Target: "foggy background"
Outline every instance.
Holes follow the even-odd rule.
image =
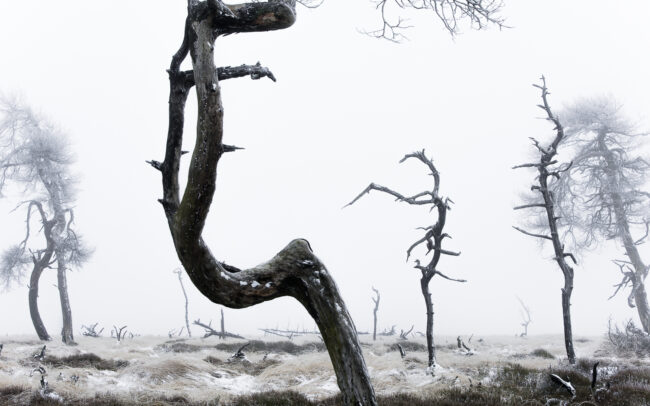
[[[226,127],[224,141],[247,149],[223,156],[220,164],[217,191],[203,236],[217,258],[239,267],[249,267],[268,260],[295,237],[306,238],[333,275],[359,331],[372,329],[372,285],[381,292],[378,328],[425,330],[425,309],[419,286],[420,272],[406,261],[405,250],[422,235],[415,227],[431,225],[436,220],[426,209],[395,202],[391,197],[376,192],[344,210],[340,209],[372,181],[409,195],[430,188],[432,184],[425,167],[415,161],[397,164],[404,154],[424,148],[442,174],[440,193],[456,202],[448,214],[446,249],[463,252],[459,257],[442,257],[438,268],[449,276],[469,280],[464,285],[434,277],[431,283],[435,315],[435,334],[520,334],[519,295],[533,313],[529,334],[562,333],[560,289],[564,281],[548,247],[510,228],[521,221],[512,208],[534,179],[533,171],[509,169],[531,157],[530,136],[545,140],[555,134],[538,109],[539,91],[531,86],[544,73],[551,93],[550,102],[555,111],[579,97],[606,93],[617,98],[640,129],[649,129],[650,86],[649,31],[647,26],[650,4],[638,1],[551,0],[507,1],[502,13],[511,29],[467,30],[453,40],[433,15],[413,14],[407,42],[397,44],[371,38],[357,32],[380,27],[380,17],[371,2],[328,0],[318,10],[299,9],[298,21],[291,29],[270,33],[233,35],[217,40],[217,66],[261,63],[271,69],[279,81],[234,79],[222,83]],[[174,269],[179,266],[159,199],[162,194],[160,174],[143,161],[163,158],[167,127],[167,68],[182,39],[186,1],[0,1],[0,91],[18,94],[68,133],[78,160],[74,168],[81,177],[75,215],[77,229],[96,250],[89,263],[68,275],[75,334],[80,335],[80,325],[98,322],[108,331],[112,325],[127,325],[133,333],[163,335],[184,325],[184,299]],[[614,242],[586,255],[575,268],[575,288],[571,302],[575,336],[604,334],[609,317],[620,322],[637,315],[626,305],[626,292],[607,302],[620,276],[610,259],[623,257],[621,248]],[[226,310],[226,330],[245,335],[259,334],[258,328],[313,328],[314,324],[297,300],[283,298],[244,310]],[[29,316],[26,286],[0,294],[0,334],[35,334]],[[21,197],[12,195],[0,200],[0,249],[19,242],[24,236],[24,210],[10,213]],[[61,321],[55,271],[44,272],[39,303],[46,327],[58,340]],[[206,300],[184,276],[191,320],[218,322],[221,307]],[[185,149],[192,150],[196,107],[191,95],[186,112]],[[649,258],[649,245],[640,246],[641,257]]]

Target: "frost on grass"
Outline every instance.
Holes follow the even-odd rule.
[[[310,341],[310,337],[297,337],[292,340],[226,340],[193,338],[171,341],[161,337],[139,337],[124,340],[120,347],[109,338],[81,338],[79,346],[72,348],[53,342],[48,344],[48,356],[58,361],[43,365],[47,370],[50,388],[65,400],[65,404],[88,405],[93,403],[67,403],[77,399],[92,399],[98,394],[104,399],[118,399],[111,405],[209,404],[219,397],[221,404],[247,405],[254,400],[260,404],[283,404],[280,399],[299,405],[337,405],[338,386],[330,361],[322,343]],[[530,355],[541,347],[552,354],[562,354],[562,336],[530,337],[525,341],[515,337],[495,337],[471,341],[477,352],[472,358],[455,352],[456,337],[436,337],[440,345],[435,376],[427,372],[427,353],[422,336],[405,341],[390,337],[378,337],[377,342],[368,341],[362,336],[364,354],[381,405],[406,405],[435,404],[435,399],[445,399],[447,405],[516,405],[510,399],[533,399],[543,405],[547,398],[570,399],[549,379],[549,372],[570,380],[577,393],[575,404],[590,399],[590,374],[594,361],[600,361],[598,389],[608,382],[620,392],[619,398],[605,399],[599,405],[642,405],[642,399],[650,399],[650,360],[639,358],[633,362],[601,356],[605,337],[577,344],[578,354],[597,358],[580,360],[575,367],[568,368],[562,358],[551,359]],[[39,396],[39,375],[29,376],[32,355],[41,343],[6,339],[0,364],[0,389],[14,394],[6,396],[0,390],[0,404],[5,405],[9,396],[30,405],[31,396]],[[228,358],[246,342],[247,361],[228,362]],[[128,365],[113,369],[96,368],[100,361],[127,361]],[[405,347],[407,355],[403,360],[393,346],[398,342]],[[520,359],[503,359],[504,349],[510,354],[524,354]],[[262,403],[262,399],[275,399],[277,403]],[[172,402],[163,399],[185,399]],[[621,401],[624,394],[627,403]]]

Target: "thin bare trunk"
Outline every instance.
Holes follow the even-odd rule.
[[[372,290],[376,293],[376,297],[372,299],[375,305],[374,309],[373,310],[373,341],[376,341],[377,323],[377,316],[380,300],[380,295],[378,290],[373,287]]]
[[[425,302],[427,319],[426,330],[426,334],[428,354],[428,367],[431,368],[435,367],[436,362],[435,353],[435,345],[433,333],[434,325],[434,317],[433,304],[429,287],[430,277],[428,280],[425,275],[421,279],[421,289]]]
[[[221,334],[220,338],[225,339],[226,337],[225,326],[224,313],[223,309],[221,309],[221,319],[220,324],[221,330]]]
[[[182,279],[182,270],[178,269],[173,272],[177,273],[180,285],[184,296],[185,302],[185,317],[186,327],[188,334],[188,335],[191,339],[192,336],[189,322],[188,309],[189,305],[188,298]]]
[[[70,345],[75,345],[72,324],[72,318],[70,301],[68,293],[67,278],[67,272],[66,263],[63,256],[66,254],[57,249],[57,262],[58,266],[57,271],[57,284],[59,293],[61,308],[63,325],[61,334],[63,343]]]
[[[30,279],[29,292],[28,296],[30,313],[33,325],[40,340],[48,341],[52,340],[45,327],[40,315],[38,307],[39,281],[41,275],[44,269],[39,263],[35,263]]]

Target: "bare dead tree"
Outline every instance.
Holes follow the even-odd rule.
[[[424,227],[425,235],[410,246],[407,250],[407,261],[410,257],[412,250],[424,243],[427,249],[426,256],[433,251],[432,259],[425,265],[421,265],[420,260],[415,260],[415,268],[421,271],[422,276],[420,281],[421,289],[425,301],[427,316],[427,327],[426,331],[428,352],[429,356],[428,365],[432,370],[435,366],[435,348],[433,334],[433,304],[429,287],[429,283],[436,274],[445,279],[457,282],[466,282],[465,280],[451,278],[441,272],[437,267],[442,255],[458,256],[461,252],[454,252],[442,248],[442,243],[445,238],[450,238],[449,234],[443,232],[445,226],[447,213],[452,202],[450,198],[442,198],[439,194],[440,176],[431,159],[427,158],[424,150],[405,155],[400,161],[400,163],[412,158],[426,165],[435,182],[431,191],[424,191],[411,196],[406,196],[386,187],[372,183],[345,207],[353,204],[366,194],[373,190],[385,193],[395,197],[397,201],[404,202],[410,205],[431,205],[431,212],[436,208],[437,214],[436,223],[430,226]]]
[[[188,334],[188,335],[191,339],[192,336],[189,322],[188,311],[188,297],[185,289],[184,286],[182,278],[182,271],[179,267],[173,271],[173,272],[177,274],[180,285],[185,299],[185,322]],[[222,312],[222,316],[223,318],[223,314]]]
[[[4,344],[3,346],[3,343],[0,343],[0,355],[1,355],[3,348]]]
[[[533,145],[540,154],[540,162],[527,163],[516,166],[512,169],[523,168],[532,168],[537,169],[538,175],[536,179],[537,183],[532,186],[530,191],[541,194],[541,201],[537,197],[534,203],[517,206],[514,210],[529,209],[540,209],[544,212],[544,216],[549,234],[538,234],[513,226],[518,231],[526,235],[550,241],[553,246],[556,261],[564,276],[564,286],[562,290],[562,303],[565,346],[569,362],[574,365],[576,358],[573,344],[570,308],[570,301],[573,288],[574,269],[565,261],[567,257],[571,258],[575,265],[576,260],[573,254],[566,252],[558,230],[558,216],[556,212],[556,198],[549,183],[549,179],[560,179],[572,165],[559,165],[556,159],[557,149],[564,137],[564,128],[558,118],[553,113],[547,99],[549,93],[546,84],[545,78],[541,76],[541,85],[534,84],[535,87],[541,90],[542,104],[538,106],[545,112],[547,120],[553,123],[556,134],[552,141],[547,147],[543,147],[536,139],[531,138]]]
[[[122,341],[125,337],[127,333],[126,328],[128,327],[125,325],[119,328],[118,327],[114,325],[112,330],[111,333],[111,337],[115,337],[116,338],[118,343]],[[133,337],[133,334],[130,336]]]
[[[373,341],[376,341],[377,329],[377,314],[379,306],[380,300],[380,295],[378,290],[373,287],[372,288],[372,289],[375,293],[375,297],[372,298],[374,305],[375,305],[373,311]]]
[[[650,311],[645,283],[649,268],[642,259],[638,247],[646,242],[650,227],[650,194],[646,191],[650,165],[647,159],[638,152],[644,144],[644,134],[637,131],[629,118],[625,117],[620,106],[609,97],[579,100],[563,111],[563,120],[567,128],[563,145],[572,152],[573,165],[553,187],[558,203],[558,215],[567,229],[566,233],[578,251],[593,247],[605,240],[616,240],[622,244],[626,258],[614,261],[622,274],[622,281],[615,286],[614,296],[625,287],[632,287],[627,299],[629,307],[636,308],[644,331],[650,334]]]
[[[396,325],[392,325],[390,331],[389,329],[385,329],[380,333],[377,335],[384,336],[392,336],[396,334]]]
[[[198,318],[193,324],[201,327],[205,330],[203,339],[212,336],[216,336],[220,338],[227,338],[225,337],[244,339],[244,337],[233,333],[230,333],[224,330],[220,332],[215,330],[211,326],[211,321],[207,325],[201,322]]]
[[[414,327],[414,325],[412,325],[412,327],[408,330],[407,331],[401,330],[400,333],[400,339],[404,340],[408,340],[408,335],[413,331]]]
[[[402,14],[412,10],[432,12],[441,21],[448,32],[453,36],[457,35],[460,30],[459,23],[464,20],[468,22],[469,28],[484,29],[491,25],[495,25],[500,28],[505,27],[503,18],[498,15],[502,7],[502,2],[498,0],[399,0],[395,1],[389,0],[373,0],[381,16],[381,28],[364,32],[372,37],[385,39],[395,42],[400,42],[406,38],[403,32],[410,27]]]
[[[467,355],[471,355],[473,354],[472,350],[468,347],[462,339],[461,336],[458,336],[457,339],[457,346],[459,350],[463,350],[467,352]],[[470,339],[471,341],[471,336]]]
[[[188,0],[187,17],[181,46],[173,57],[168,71],[170,83],[169,108],[169,127],[164,162],[150,161],[151,166],[161,171],[163,180],[163,196],[160,200],[165,212],[176,251],[183,266],[194,285],[213,302],[232,308],[244,308],[283,296],[293,296],[305,307],[318,325],[331,358],[345,404],[376,405],[376,400],[359,344],[354,324],[333,280],[324,265],[314,254],[308,242],[302,238],[292,241],[271,260],[259,266],[244,270],[224,264],[215,258],[203,240],[202,233],[215,191],[218,162],[224,153],[237,150],[232,146],[223,144],[223,109],[219,82],[226,79],[249,76],[253,79],[272,77],[269,70],[259,65],[217,68],[214,63],[214,45],[217,38],[237,33],[273,31],[290,27],[296,20],[296,0],[277,0],[228,5],[219,0],[200,1]],[[196,145],[189,164],[188,181],[181,199],[179,176],[185,105],[191,87],[195,89],[198,101],[198,115]],[[181,71],[179,67],[189,54],[191,58],[192,71]]]
[[[524,330],[520,335],[520,337],[526,337],[528,332],[528,326],[532,321],[529,308],[526,305],[521,298],[517,297],[517,299],[521,307],[520,309],[520,313],[522,320],[521,326],[525,329]]]
[[[62,339],[65,344],[74,344],[71,308],[67,284],[67,271],[72,267],[79,268],[92,253],[83,243],[82,237],[74,230],[74,213],[72,208],[75,201],[74,185],[76,181],[70,169],[74,160],[65,136],[46,120],[36,115],[30,108],[16,100],[0,99],[0,196],[8,182],[24,186],[26,190],[32,191],[30,198],[18,205],[27,207],[25,238],[18,244],[7,249],[0,258],[0,279],[6,289],[13,283],[22,280],[27,268],[32,265],[28,296],[31,318],[38,336],[42,341],[51,339],[40,316],[37,303],[40,276],[47,268],[57,269],[57,282],[63,322]],[[40,223],[45,243],[39,247],[31,234],[31,224],[34,213]]]
[[[101,328],[98,332],[96,329],[99,323],[95,323],[95,324],[88,326],[82,325],[82,334],[83,336],[94,337],[96,338],[101,336],[102,331],[103,332],[104,328]]]

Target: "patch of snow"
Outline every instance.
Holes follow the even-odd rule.
[[[239,282],[240,286],[246,286],[248,283],[244,281],[241,281]]]
[[[251,283],[251,287],[254,288],[255,288],[261,285],[256,281],[254,281]]]

